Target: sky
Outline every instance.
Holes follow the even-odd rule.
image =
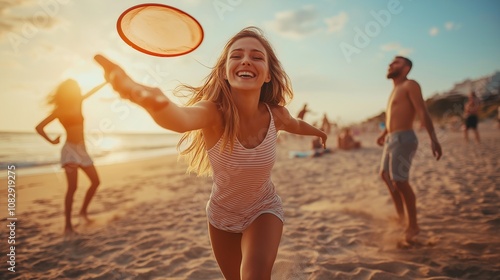
[[[383,112],[392,88],[392,82],[386,79],[388,65],[396,54],[409,57],[414,65],[408,77],[419,81],[425,98],[452,88],[454,84],[469,78],[474,79],[490,75],[500,70],[500,0],[335,0],[325,1],[274,0],[198,0],[156,1],[180,9],[192,15],[201,23],[205,35],[202,44],[191,53],[177,57],[162,58],[140,53],[123,42],[117,33],[116,22],[121,13],[128,8],[146,2],[131,0],[0,0],[0,127],[0,131],[34,131],[34,127],[51,112],[44,102],[47,95],[67,77],[78,81],[84,92],[104,81],[101,68],[93,60],[94,55],[100,53],[119,63],[134,80],[152,86],[160,87],[174,102],[182,104],[183,100],[173,95],[172,90],[180,83],[200,85],[219,56],[225,43],[245,26],[256,26],[262,29],[274,48],[292,83],[295,97],[287,107],[292,114],[297,114],[305,102],[313,112],[304,119],[311,123],[320,119],[325,112],[329,119],[343,125],[359,122]],[[83,103],[86,131],[107,133],[120,132],[163,132],[142,108],[120,99],[107,85]],[[62,131],[61,125],[54,121],[46,129],[50,132]]]

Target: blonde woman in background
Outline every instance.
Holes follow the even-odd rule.
[[[36,127],[36,131],[45,139],[52,144],[59,144],[61,136],[51,139],[44,130],[47,125],[58,118],[66,133],[66,139],[61,151],[61,164],[65,171],[67,182],[67,189],[64,206],[65,218],[65,223],[64,232],[65,236],[72,236],[75,232],[71,220],[71,216],[75,192],[77,188],[78,176],[78,168],[81,168],[90,180],[90,185],[79,213],[80,217],[85,221],[89,223],[92,221],[88,218],[88,207],[100,183],[99,177],[92,160],[86,150],[84,135],[84,118],[82,112],[82,101],[94,93],[105,85],[105,83],[96,87],[86,94],[82,96],[81,90],[77,82],[71,78],[61,83],[56,89],[48,98],[48,104],[53,106],[52,113],[39,123]]]

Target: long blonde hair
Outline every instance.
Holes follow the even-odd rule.
[[[72,110],[74,107],[67,105],[81,105],[82,101],[81,89],[76,81],[72,79],[67,79],[58,85],[56,89],[54,90],[48,95],[46,100],[47,104],[53,106],[52,111],[59,110],[66,108]]]
[[[239,117],[237,109],[233,101],[230,86],[228,82],[224,77],[228,53],[231,46],[239,39],[249,37],[257,39],[264,47],[268,56],[268,65],[271,78],[270,82],[264,83],[261,89],[260,97],[259,101],[272,105],[276,105],[285,106],[293,97],[292,87],[290,79],[285,72],[272,47],[269,42],[264,36],[262,30],[256,27],[251,26],[243,29],[230,39],[226,44],[216,64],[208,76],[206,77],[203,85],[199,87],[194,87],[187,85],[181,85],[180,89],[186,89],[193,94],[186,105],[193,105],[200,101],[205,100],[215,102],[222,114],[224,124],[224,129],[222,139],[221,152],[228,144],[231,151],[239,129]],[[184,133],[177,146],[178,150],[184,142],[188,146],[181,152],[181,156],[184,156],[189,164],[187,172],[195,171],[199,176],[204,175],[210,175],[211,169],[202,130],[197,130]]]

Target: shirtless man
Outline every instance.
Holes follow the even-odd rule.
[[[478,114],[481,107],[480,101],[476,95],[474,91],[469,94],[467,103],[464,106],[464,112],[465,122],[464,137],[467,143],[469,142],[468,135],[468,130],[471,129],[473,130],[475,137],[477,143],[480,143],[480,138],[477,126],[479,118],[478,119]]]
[[[413,130],[413,123],[416,115],[420,120],[430,136],[432,153],[438,161],[442,154],[441,147],[435,134],[434,128],[423,99],[420,86],[416,81],[407,79],[407,75],[412,67],[412,62],[404,57],[396,56],[389,66],[387,78],[393,80],[394,87],[389,99],[386,112],[386,125],[384,130],[378,138],[377,143],[384,148],[380,171],[381,177],[388,187],[393,200],[400,220],[404,222],[404,204],[408,215],[408,223],[405,233],[406,241],[411,242],[413,237],[419,233],[416,211],[416,197],[409,183],[409,173],[412,159],[417,149],[418,140]]]

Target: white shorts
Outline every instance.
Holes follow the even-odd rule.
[[[61,166],[64,167],[67,165],[75,165],[83,167],[93,166],[93,162],[86,150],[85,144],[77,144],[66,142],[63,147],[61,153]]]

